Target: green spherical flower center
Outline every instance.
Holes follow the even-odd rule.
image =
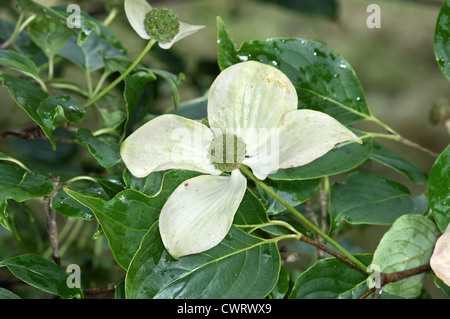
[[[216,169],[217,169],[223,172],[231,172],[232,170],[240,168],[242,163],[245,158],[246,146],[243,140],[235,135],[218,135],[213,139],[211,146],[210,154],[210,158]]]
[[[180,28],[180,24],[177,16],[172,9],[164,8],[154,8],[146,14],[144,22],[144,26],[146,31],[149,36],[161,43],[167,43],[173,40],[178,33]]]

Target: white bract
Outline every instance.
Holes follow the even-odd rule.
[[[233,65],[221,72],[210,88],[207,108],[209,127],[198,122],[175,115],[162,115],[146,123],[127,138],[121,146],[121,155],[130,172],[137,177],[142,178],[155,171],[171,169],[185,169],[206,173],[188,180],[179,185],[162,208],[159,220],[159,228],[164,246],[174,258],[205,251],[217,245],[227,235],[246,190],[247,180],[238,169],[242,165],[249,166],[257,178],[263,179],[279,169],[304,165],[323,155],[340,143],[347,141],[362,142],[356,135],[329,115],[311,110],[297,110],[298,99],[296,90],[286,75],[274,67],[259,62],[249,61]]]
[[[439,237],[437,241],[432,255],[430,260],[430,264],[432,269],[438,278],[440,278],[446,285],[450,286],[450,223],[446,229],[443,235]]]
[[[159,8],[154,8],[145,0],[125,0],[124,5],[125,13],[130,24],[140,37],[147,40],[151,39],[152,37],[146,29],[145,22],[147,16],[150,12],[161,9]],[[177,30],[170,38],[172,38],[166,42],[156,38],[160,47],[164,49],[169,49],[176,42],[194,33],[205,26],[193,25],[181,21],[175,16],[176,21],[178,25]],[[167,26],[162,23],[158,26],[162,28],[161,32],[164,32],[164,27],[170,29],[172,20],[170,21]]]

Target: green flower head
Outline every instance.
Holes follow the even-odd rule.
[[[133,28],[138,34],[141,37],[148,40],[151,39],[158,41],[160,47],[164,49],[168,49],[176,42],[190,35],[204,27],[204,26],[193,25],[180,21],[172,9],[164,8],[154,8],[145,0],[125,0],[124,6],[126,15],[129,22]]]

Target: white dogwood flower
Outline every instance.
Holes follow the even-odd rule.
[[[446,285],[450,286],[450,223],[446,229],[443,235],[439,237],[437,241],[432,255],[430,260],[430,264],[432,269],[438,278],[440,278]]]
[[[201,123],[172,114],[162,115],[146,123],[127,138],[121,146],[121,156],[132,175],[142,178],[155,171],[171,169],[188,169],[206,174],[189,179],[178,186],[162,208],[159,220],[159,228],[164,246],[174,258],[205,251],[217,245],[227,234],[246,190],[247,180],[239,170],[241,165],[249,166],[257,178],[262,179],[279,169],[304,165],[323,155],[340,143],[347,141],[363,142],[347,128],[327,114],[311,110],[297,110],[298,99],[296,90],[286,75],[274,67],[259,62],[249,61],[233,65],[221,72],[210,88],[207,108],[209,127]]]
[[[176,42],[194,33],[205,26],[193,25],[180,21],[173,11],[173,10],[165,8],[154,8],[145,0],[125,0],[124,5],[125,12],[129,22],[138,35],[144,39],[153,39],[157,40],[160,47],[164,49],[168,49]]]

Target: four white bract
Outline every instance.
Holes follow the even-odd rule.
[[[206,174],[188,180],[179,185],[162,208],[159,220],[159,228],[164,246],[174,258],[205,251],[217,245],[227,234],[246,190],[247,181],[238,168],[242,165],[250,167],[255,176],[262,180],[279,169],[290,168],[307,164],[324,155],[338,144],[347,141],[363,143],[354,133],[327,114],[307,109],[297,110],[298,100],[296,90],[286,75],[274,67],[253,60],[233,65],[221,72],[210,88],[207,108],[209,127],[198,122],[175,115],[162,115],[146,123],[127,138],[121,146],[121,155],[130,172],[139,179],[155,171],[171,169],[188,169]]]

